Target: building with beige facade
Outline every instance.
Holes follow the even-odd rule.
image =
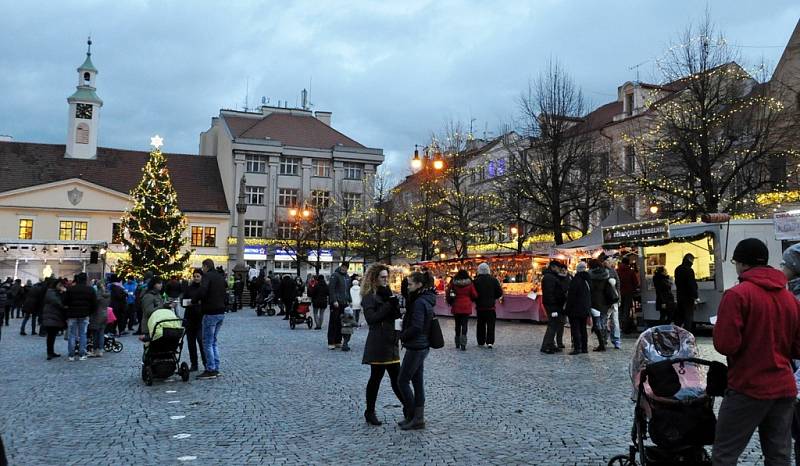
[[[69,277],[82,270],[95,279],[112,270],[115,264],[126,252],[121,242],[120,218],[131,204],[128,192],[138,184],[149,153],[97,147],[100,101],[95,92],[95,79],[98,72],[88,57],[78,70],[79,78],[78,90],[68,98],[68,134],[66,144],[46,144],[15,142],[8,137],[0,143],[0,278],[17,277],[34,281],[49,275]],[[191,263],[198,266],[206,256],[224,264],[227,260],[227,243],[230,217],[216,160],[194,155],[166,153],[167,165],[178,196],[179,207],[187,217],[187,247],[193,250]]]
[[[212,118],[211,127],[200,135],[200,155],[217,160],[228,210],[232,212],[230,256],[231,266],[237,260],[235,243],[238,221],[235,205],[239,194],[240,180],[244,175],[247,206],[243,224],[246,246],[244,258],[248,266],[288,273],[296,272],[296,255],[287,245],[291,243],[296,219],[291,216],[293,210],[334,204],[342,210],[370,203],[372,199],[372,182],[376,169],[385,160],[382,149],[366,147],[331,126],[331,112],[263,105],[257,112],[221,110],[218,116]],[[329,274],[337,263],[345,259],[358,263],[359,259],[331,246],[321,253],[322,263],[321,273]],[[328,239],[335,240],[341,232],[331,231]],[[303,276],[310,267],[306,264],[301,267]]]

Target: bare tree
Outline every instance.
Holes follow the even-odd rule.
[[[723,212],[734,213],[751,212],[758,209],[754,202],[755,194],[769,188],[780,187],[787,177],[787,154],[794,152],[794,136],[798,127],[797,112],[786,110],[782,100],[771,94],[774,88],[758,80],[737,63],[738,55],[727,43],[722,35],[715,32],[707,14],[697,27],[688,26],[677,45],[671,47],[658,64],[665,84],[651,96],[645,115],[626,137],[638,167],[626,167],[631,183],[619,185],[618,189],[636,187],[642,196],[649,196],[660,203],[665,214],[676,219],[694,219],[703,213]]]
[[[391,264],[394,256],[401,252],[401,242],[400,231],[396,215],[400,212],[396,208],[397,203],[393,202],[391,190],[391,180],[388,171],[385,167],[380,167],[375,175],[373,186],[374,192],[371,205],[359,211],[359,226],[356,236],[359,245],[357,249],[366,259],[375,262],[383,262]]]

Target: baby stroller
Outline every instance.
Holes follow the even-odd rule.
[[[674,325],[663,325],[647,329],[638,339],[630,367],[633,390],[632,398],[635,402],[633,426],[628,454],[615,456],[608,462],[609,466],[662,465],[711,465],[711,459],[704,446],[713,445],[716,420],[713,410],[715,396],[721,396],[726,384],[727,369],[724,364],[700,359],[694,336],[689,332]]]
[[[147,323],[150,337],[150,341],[146,344],[143,357],[142,378],[147,386],[152,386],[154,379],[165,379],[177,372],[184,382],[189,381],[189,365],[185,362],[180,362],[184,333],[183,320],[177,317],[171,309],[159,309],[152,314]]]
[[[104,346],[103,350],[108,353],[112,352],[117,353],[121,352],[124,346],[122,342],[116,340],[116,337],[111,333],[105,333],[104,336]],[[93,337],[87,337],[87,342],[86,349],[87,353],[94,351],[95,342]],[[75,351],[76,355],[79,351],[79,342],[76,341]]]
[[[262,316],[265,314],[269,316],[274,316],[276,313],[275,307],[276,303],[276,298],[273,292],[270,292],[265,298],[264,293],[259,293],[257,300],[256,311],[257,316]]]
[[[313,320],[310,313],[311,301],[307,296],[303,296],[299,298],[299,300],[294,302],[289,313],[289,324],[291,329],[295,329],[296,325],[306,323],[309,329],[311,329],[313,325]]]

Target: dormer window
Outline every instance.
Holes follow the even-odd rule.
[[[634,106],[634,96],[632,92],[630,92],[625,94],[625,111],[628,116],[630,116],[633,114]]]
[[[83,75],[84,84],[89,84],[91,81],[91,74],[88,72],[84,72]]]

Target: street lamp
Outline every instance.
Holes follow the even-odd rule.
[[[415,172],[420,170],[420,169],[432,167],[435,171],[441,171],[444,167],[444,159],[441,153],[434,143],[429,146],[422,146],[415,144],[414,156],[411,161],[412,168]],[[423,156],[420,158],[419,150],[420,146],[423,150]],[[433,157],[429,156],[430,150],[434,150]]]
[[[658,214],[660,209],[658,204],[656,204],[655,202],[651,204],[649,208],[649,212],[653,215],[657,215]]]
[[[518,228],[516,226],[512,226],[510,230],[510,231],[513,236],[517,236],[519,232]]]

